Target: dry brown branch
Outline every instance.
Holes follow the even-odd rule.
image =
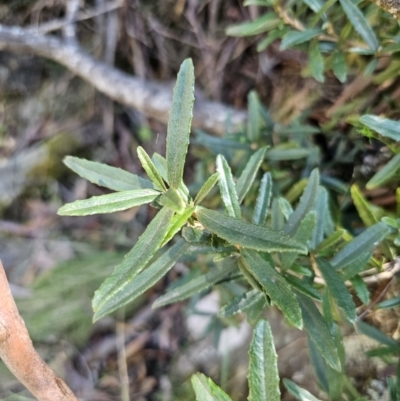
[[[35,350],[24,322],[18,311],[9,286],[2,264],[0,260],[0,357],[9,369],[26,387],[39,401],[78,401],[68,387],[47,365]]]
[[[112,99],[125,105],[136,109],[145,115],[166,124],[168,120],[172,90],[168,86],[158,83],[144,81],[120,71],[92,57],[77,46],[69,44],[55,37],[50,36],[34,35],[29,31],[23,28],[0,25],[0,50],[28,52],[54,60],[95,87],[99,91],[107,95]],[[232,130],[238,130],[246,122],[247,112],[236,110],[221,103],[204,100],[200,96],[195,103],[193,122],[193,127],[203,129],[218,135],[224,135],[226,120],[230,118]]]

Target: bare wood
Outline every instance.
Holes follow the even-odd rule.
[[[144,81],[120,71],[92,57],[77,46],[71,45],[55,37],[50,36],[34,35],[29,31],[23,28],[0,25],[0,50],[29,52],[56,61],[92,85],[101,92],[107,95],[112,99],[125,105],[136,109],[148,117],[153,118],[165,124],[167,123],[171,104],[172,92],[171,88],[164,84]],[[193,122],[193,127],[203,129],[218,135],[223,135],[226,127],[226,122],[229,118],[232,131],[238,130],[244,125],[248,114],[242,110],[236,110],[223,104],[206,100],[198,97],[195,103]]]
[[[24,322],[18,311],[9,286],[2,263],[0,262],[0,357],[9,369],[39,401],[77,401],[77,399],[62,379],[59,378],[47,365],[35,350]]]

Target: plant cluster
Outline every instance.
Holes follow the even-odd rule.
[[[330,211],[330,196],[316,167],[318,153],[314,147],[306,148],[295,145],[305,142],[304,135],[297,135],[300,126],[282,128],[289,139],[294,132],[294,140],[288,139],[280,148],[272,147],[263,133],[271,128],[272,121],[253,92],[249,98],[249,119],[246,135],[233,139],[209,137],[199,132],[198,139],[218,152],[215,161],[215,172],[205,179],[194,196],[182,180],[189,140],[194,98],[194,68],[189,58],[183,62],[175,86],[167,133],[166,158],[156,153],[151,158],[140,146],[136,152],[148,179],[102,164],[70,156],[65,159],[66,165],[86,180],[117,192],[63,205],[59,211],[60,215],[79,216],[120,211],[148,203],[159,211],[134,246],[96,292],[93,300],[94,322],[134,300],[164,276],[182,256],[189,254],[209,254],[213,259],[202,273],[179,280],[163,295],[156,300],[153,306],[160,307],[185,299],[213,287],[229,289],[229,284],[236,283],[240,293],[230,293],[230,300],[220,307],[219,318],[228,319],[240,313],[244,313],[255,329],[250,349],[249,384],[249,400],[280,400],[277,358],[269,325],[261,316],[266,307],[273,305],[280,309],[289,324],[307,332],[312,362],[318,367],[319,382],[332,400],[341,400],[345,381],[345,356],[339,323],[356,324],[361,331],[381,340],[385,346],[380,353],[399,352],[400,344],[357,319],[356,305],[346,283],[351,282],[360,300],[369,304],[368,290],[361,274],[370,263],[379,268],[386,262],[395,259],[393,244],[398,242],[400,214],[384,220],[354,186],[351,194],[368,228],[355,238],[343,228]],[[198,400],[230,400],[229,396],[204,375],[198,374],[191,379]],[[297,161],[307,175],[294,186],[285,198],[281,193],[292,183],[278,163],[288,160]],[[374,127],[377,117],[366,116],[360,121],[369,128],[363,131],[370,134],[372,128],[387,138],[392,122]],[[300,400],[316,400],[313,396],[289,380],[284,380],[285,387]],[[217,184],[223,207],[205,208],[207,197]],[[245,162],[235,181],[229,162],[235,163],[236,151],[245,155]],[[393,401],[400,398],[399,381],[389,382]],[[349,392],[346,399],[355,400],[354,392]]]

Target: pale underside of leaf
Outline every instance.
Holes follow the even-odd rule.
[[[200,373],[196,373],[196,374],[192,376],[191,381],[193,388],[195,392],[196,398],[197,401],[231,401],[231,398],[218,386],[209,378],[207,378],[204,374]]]
[[[64,158],[64,164],[80,176],[97,185],[105,187],[117,191],[144,189],[153,189],[153,184],[151,181],[130,173],[124,170],[96,162],[90,161],[76,157],[70,156]]]
[[[59,209],[58,214],[68,216],[83,216],[88,215],[110,213],[124,210],[144,204],[149,203],[156,199],[161,194],[158,191],[150,189],[141,189],[137,190],[123,191],[105,195],[97,196],[84,200],[79,200],[65,205]]]
[[[261,181],[255,207],[252,222],[253,220],[253,224],[260,225],[264,225],[267,217],[271,201],[272,189],[272,180],[271,176],[269,172],[264,174],[264,175]]]

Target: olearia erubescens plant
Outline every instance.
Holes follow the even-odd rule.
[[[245,0],[244,6],[261,6],[259,17],[252,21],[228,27],[226,31],[227,35],[240,37],[258,35],[263,35],[257,46],[258,51],[264,51],[274,40],[281,39],[280,50],[295,48],[308,51],[309,57],[308,75],[313,76],[318,82],[324,82],[326,72],[332,70],[335,75],[341,82],[345,82],[350,69],[352,65],[362,65],[366,76],[371,75],[377,68],[381,59],[389,56],[389,64],[385,64],[386,68],[382,75],[395,77],[399,68],[399,60],[391,56],[400,51],[399,23],[393,17],[400,19],[400,2],[396,0],[374,0],[370,1],[350,0]]]
[[[181,257],[194,251],[214,254],[215,260],[208,272],[177,283],[154,303],[153,307],[160,307],[185,299],[223,283],[238,282],[243,291],[220,308],[219,318],[228,318],[244,312],[255,329],[249,353],[250,359],[248,378],[250,401],[274,401],[280,399],[277,359],[269,323],[260,317],[265,309],[273,304],[280,309],[289,324],[306,331],[309,339],[311,356],[331,379],[324,389],[333,401],[340,400],[345,380],[343,345],[338,322],[343,321],[353,325],[357,320],[356,308],[345,281],[351,280],[361,300],[368,302],[366,287],[358,273],[364,268],[377,244],[385,245],[385,239],[394,230],[383,221],[376,221],[354,239],[343,229],[335,226],[329,212],[329,193],[321,184],[318,169],[313,169],[303,184],[304,190],[295,210],[283,197],[274,195],[273,178],[270,172],[263,173],[251,218],[244,218],[241,206],[259,174],[267,151],[266,147],[259,146],[259,129],[250,116],[247,133],[252,152],[242,172],[235,182],[227,159],[221,154],[217,155],[215,163],[216,172],[208,178],[195,196],[191,195],[183,180],[183,174],[190,133],[194,98],[194,70],[192,62],[189,58],[181,66],[174,91],[167,133],[166,158],[156,153],[151,158],[140,146],[136,151],[149,180],[110,166],[70,156],[65,159],[65,164],[84,179],[117,192],[63,205],[59,211],[60,215],[79,216],[120,211],[147,203],[160,210],[130,251],[95,293],[93,300],[94,322],[136,299],[169,272]],[[204,375],[197,374],[191,379],[198,400],[231,400],[227,394]],[[225,210],[212,210],[200,205],[217,183]],[[284,380],[287,390],[300,400],[317,400],[312,395],[289,380]],[[315,279],[318,275],[325,285],[316,285]]]

